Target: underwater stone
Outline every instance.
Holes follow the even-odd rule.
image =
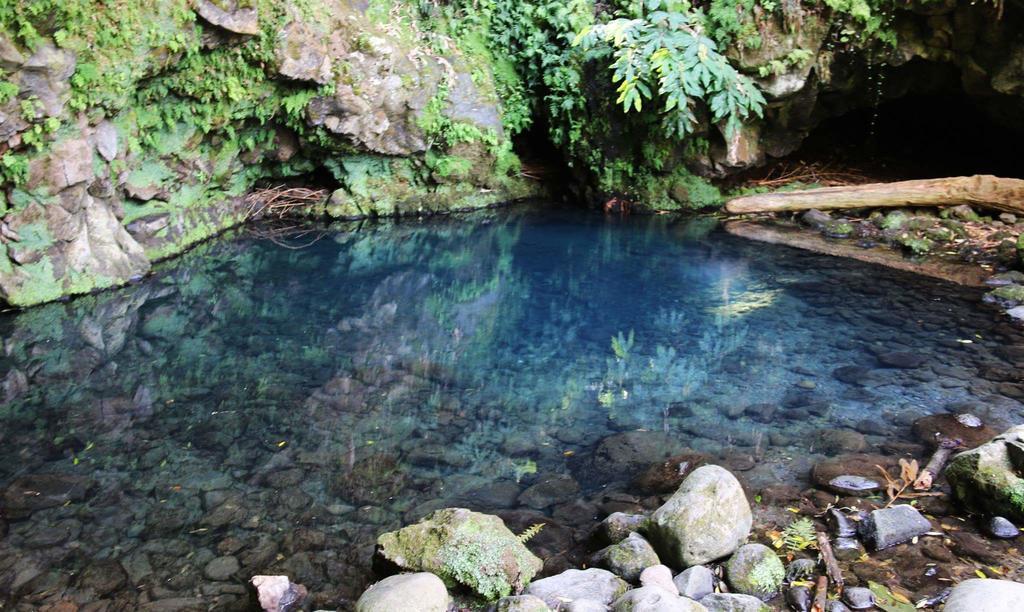
[[[436,511],[418,523],[380,536],[377,541],[377,555],[382,559],[406,570],[431,572],[439,576],[448,586],[463,585],[485,598],[494,600],[524,588],[543,565],[505,525],[500,518],[460,508],[447,508]]]
[[[877,550],[885,549],[910,540],[932,530],[932,525],[917,509],[909,505],[903,504],[871,511],[860,524],[860,531],[863,538]]]
[[[832,479],[828,482],[829,488],[837,492],[854,495],[881,490],[881,484],[868,478],[854,475],[842,475]]]
[[[699,565],[722,558],[734,552],[748,536],[752,525],[751,509],[740,484],[732,474],[720,466],[709,465],[697,469],[685,479],[676,493],[662,506],[653,513],[645,528],[651,542],[661,558],[678,567]]]
[[[851,561],[858,559],[864,554],[865,550],[857,538],[850,537],[841,537],[835,539],[833,543],[833,552],[836,558],[840,560]]]
[[[423,572],[424,573],[402,574],[389,577],[371,586],[358,600],[355,608],[356,612],[444,612],[449,606],[449,596],[443,581],[434,574]],[[529,608],[521,608],[518,610],[533,610]]]

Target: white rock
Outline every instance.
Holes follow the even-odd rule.
[[[647,568],[642,571],[640,575],[639,580],[642,586],[657,586],[676,595],[680,595],[678,589],[674,582],[671,570],[667,567],[663,565],[656,565]]]
[[[1024,584],[1006,580],[978,579],[969,579],[954,587],[945,605],[944,612],[1004,612],[1024,610]]]

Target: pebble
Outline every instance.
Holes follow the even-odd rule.
[[[847,587],[843,592],[843,600],[852,610],[866,610],[875,607],[875,596],[868,588],[860,587]]]
[[[996,516],[989,520],[986,526],[988,533],[993,536],[998,538],[1009,539],[1015,538],[1020,535],[1020,530],[1014,524],[1004,517]]]

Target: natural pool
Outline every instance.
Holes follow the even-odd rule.
[[[1016,367],[1024,358],[1022,335],[980,304],[980,292],[864,264],[736,239],[717,229],[714,220],[665,217],[616,218],[527,207],[451,218],[344,225],[302,235],[265,228],[220,239],[164,265],[153,278],[131,287],[0,318],[4,341],[0,450],[0,601],[30,610],[59,601],[112,600],[114,609],[136,609],[153,600],[173,600],[156,609],[250,609],[245,582],[253,574],[285,574],[308,587],[318,608],[348,608],[368,581],[374,538],[443,506],[463,506],[501,514],[515,530],[540,521],[549,524],[530,545],[555,571],[579,554],[589,529],[608,511],[643,505],[653,490],[636,476],[670,453],[691,449],[727,466],[753,487],[779,483],[803,485],[815,459],[847,451],[874,450],[909,439],[914,417],[950,409],[970,411],[996,427],[1020,417],[1024,392]]]

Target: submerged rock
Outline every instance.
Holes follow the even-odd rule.
[[[828,481],[828,488],[841,494],[860,495],[882,490],[882,485],[875,480],[855,475],[844,474],[836,477]]]
[[[391,576],[371,586],[358,600],[355,608],[356,612],[445,612],[449,604],[449,596],[444,582],[434,574],[423,572],[422,573],[402,574]],[[519,608],[525,611],[529,608]]]
[[[970,579],[962,582],[953,588],[944,608],[944,612],[1006,612],[1012,610],[1024,610],[1024,584],[1006,580],[976,579]]]
[[[997,434],[995,430],[980,423],[980,420],[962,419],[963,415],[943,414],[923,416],[914,422],[912,427],[915,434],[920,440],[934,448],[941,438],[960,440],[965,447],[974,448],[992,439]]]
[[[878,551],[910,540],[932,530],[932,525],[917,509],[909,505],[904,504],[876,510],[868,514],[860,524],[860,531],[863,538]]]
[[[500,518],[459,508],[449,508],[436,511],[418,523],[380,536],[377,541],[377,556],[401,568],[413,571],[425,571],[437,574],[448,586],[463,585],[486,599],[499,599],[525,587],[543,565],[505,525]]]
[[[977,448],[958,454],[951,459],[945,473],[956,497],[970,510],[981,513],[1003,516],[1013,521],[1024,522],[1024,479],[1020,476],[1024,463],[1024,424],[1010,429]]]
[[[556,609],[568,603],[583,600],[589,600],[606,607],[626,592],[629,586],[625,581],[606,570],[595,568],[590,568],[585,570],[571,569],[554,576],[538,580],[527,587],[523,594],[532,595],[541,599],[549,606]]]
[[[726,578],[732,590],[738,593],[755,596],[763,600],[770,599],[779,593],[785,577],[785,569],[777,554],[769,548],[761,544],[754,543],[741,546],[725,564]]]
[[[5,489],[2,497],[3,507],[8,518],[20,518],[28,515],[35,511],[64,505],[70,502],[83,501],[94,484],[91,479],[83,476],[55,474],[31,474],[17,478]]]
[[[748,536],[752,525],[751,509],[740,484],[732,474],[719,466],[709,465],[697,469],[685,479],[676,493],[662,506],[653,513],[645,528],[651,542],[661,558],[678,567],[686,567],[702,564],[722,558],[734,552]]]

